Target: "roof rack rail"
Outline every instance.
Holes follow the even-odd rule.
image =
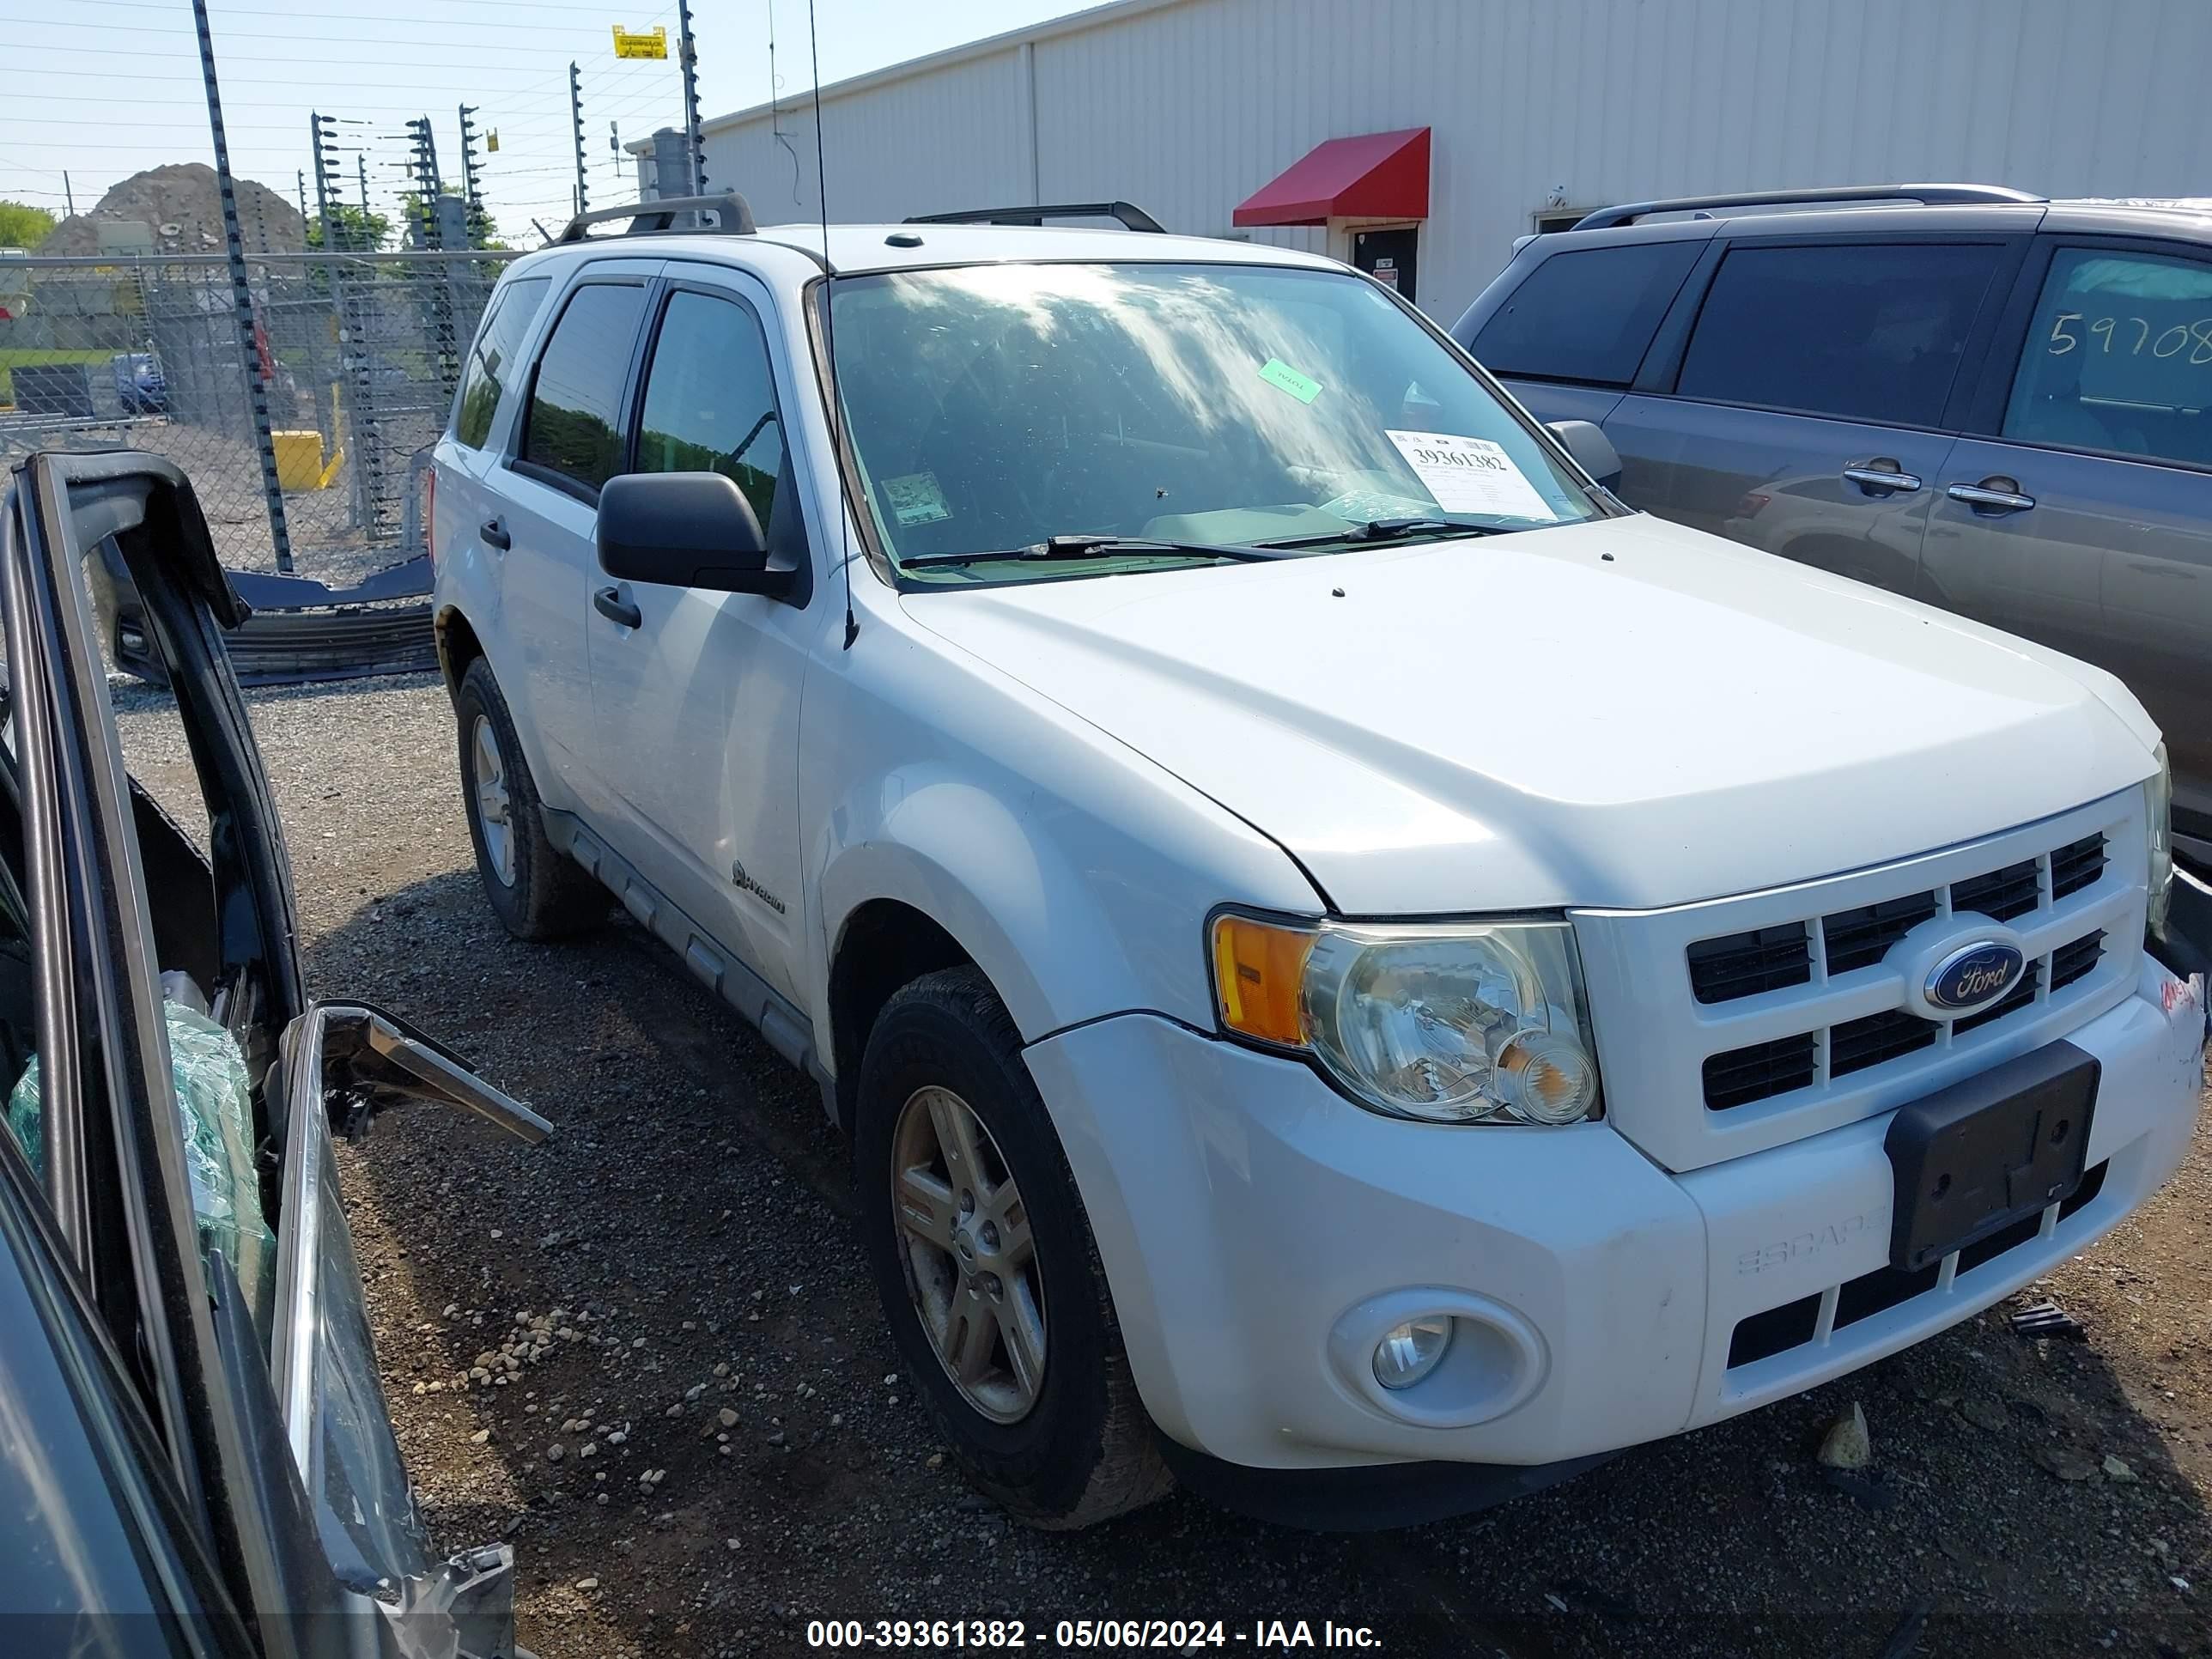
[[[1972,204],[2041,204],[2048,198],[2006,187],[1974,185],[1932,183],[1834,186],[1668,198],[1613,206],[1590,212],[1571,228],[1575,231],[1627,226],[1641,216],[1659,212],[1693,211],[1767,206],[1813,206],[1893,201],[1935,205]]]
[[[657,234],[678,229],[675,222],[679,214],[712,212],[718,217],[714,227],[696,226],[694,233],[752,234],[757,228],[750,205],[742,195],[731,191],[696,197],[665,198],[580,213],[571,219],[553,241],[556,246],[586,240],[588,226],[622,220],[631,221],[627,235]]]
[[[1124,200],[1113,202],[1054,204],[966,210],[909,216],[904,222],[910,224],[986,224],[1040,226],[1048,219],[1088,217],[1111,217],[1133,232],[1164,234],[1164,228],[1152,216]]]

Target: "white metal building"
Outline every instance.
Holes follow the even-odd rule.
[[[2212,58],[2212,0],[1125,0],[825,87],[821,99],[830,215],[849,221],[1038,203],[1127,199],[1178,232],[1250,236],[1355,257],[1362,222],[1413,226],[1416,236],[1374,238],[1424,307],[1449,321],[1503,264],[1515,237],[1610,202],[1791,185],[1939,179],[2009,185],[2051,195],[2202,195],[2212,184],[2212,105],[2203,72]],[[705,122],[708,185],[743,190],[763,223],[818,214],[811,96],[787,91],[781,101]],[[1328,140],[1381,138],[1326,153],[1283,179]],[[1408,199],[1408,172],[1419,172],[1423,201]]]

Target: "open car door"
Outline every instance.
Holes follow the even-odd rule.
[[[15,757],[28,913],[35,920],[35,1076],[10,1079],[9,1127],[37,1146],[55,1254],[94,1334],[103,1399],[133,1418],[186,1553],[210,1564],[235,1620],[207,1625],[214,1647],[280,1655],[494,1659],[514,1652],[511,1549],[497,1544],[436,1559],[418,1518],[385,1406],[331,1146],[333,1133],[362,1133],[376,1111],[402,1101],[436,1101],[534,1142],[550,1127],[428,1037],[364,1004],[305,1004],[282,831],[222,641],[246,615],[221,569],[189,482],[160,457],[118,453],[36,456],[15,472],[0,514],[0,597],[11,681],[6,738]],[[142,622],[177,701],[210,826],[203,850],[126,775],[94,623],[94,587],[116,561],[128,574]]]

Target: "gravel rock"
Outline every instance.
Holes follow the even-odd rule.
[[[1975,1426],[1992,1434],[2007,1433],[2011,1428],[2010,1416],[2002,1402],[1978,1396],[1966,1399],[1960,1407],[1960,1415]]]
[[[1850,1471],[1865,1468],[1872,1459],[1872,1450],[1867,1423],[1860,1403],[1854,1401],[1846,1412],[1836,1419],[1827,1430],[1817,1451],[1818,1462],[1829,1468]]]

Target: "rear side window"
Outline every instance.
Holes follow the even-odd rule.
[[[1684,397],[1914,426],[1937,424],[1958,370],[1965,343],[2001,255],[1997,245],[1808,245],[1731,249],[1720,264],[1689,342],[1676,389]]]
[[[573,482],[592,493],[622,470],[623,440],[620,422],[622,396],[646,298],[639,285],[597,283],[578,288],[556,325],[542,354],[527,412],[520,459],[526,465]]]
[[[1671,240],[1592,248],[1558,253],[1540,262],[1484,326],[1469,348],[1477,360],[1495,373],[1623,387],[1632,380],[1662,317],[1704,246],[1703,242]]]
[[[751,311],[733,301],[680,289],[669,299],[647,380],[635,468],[641,472],[714,471],[730,477],[746,496],[762,527],[769,526],[776,489],[784,468],[785,447],[763,330]]]
[[[2004,422],[2003,435],[2021,441],[2212,466],[2212,264],[2141,252],[2063,247],[2055,254],[2026,343]]]
[[[550,286],[550,277],[533,277],[512,282],[501,290],[472,346],[458,398],[454,435],[458,442],[478,449],[485,443],[505,386],[512,381],[515,355]]]

